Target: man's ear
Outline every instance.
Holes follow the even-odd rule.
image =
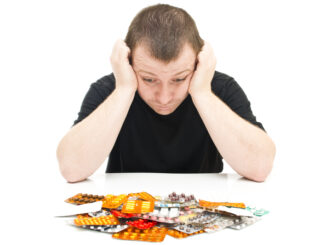
[[[130,54],[128,58],[129,60],[129,64],[132,65],[132,58]]]
[[[196,58],[194,70],[198,69],[197,68],[198,62],[198,58]]]

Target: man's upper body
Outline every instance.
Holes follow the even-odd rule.
[[[177,173],[217,173],[222,171],[223,167],[222,157],[212,140],[189,94],[175,111],[167,115],[161,115],[156,112],[149,106],[145,102],[136,91],[135,96],[129,110],[118,137],[110,154],[107,167],[107,172],[154,172]],[[256,121],[251,109],[249,100],[240,86],[233,78],[221,72],[215,71],[211,84],[212,92],[217,96],[231,109],[241,117],[259,128],[264,129],[261,123]],[[89,90],[84,99],[77,120],[73,123],[75,125],[84,119],[98,107],[112,92],[115,88],[115,76],[111,74],[103,77],[91,85]]]
[[[215,71],[216,59],[212,47],[200,37],[196,26],[191,16],[181,9],[164,4],[158,4],[144,9],[135,17],[130,26],[125,41],[117,40],[110,59],[114,76],[112,74],[101,79],[92,85],[83,103],[79,116],[74,125],[60,142],[56,152],[61,173],[70,182],[77,182],[85,179],[95,172],[109,155],[108,172],[153,172],[219,172],[223,169],[222,158],[240,175],[255,181],[264,181],[271,171],[275,154],[275,145],[252,113],[248,99],[240,87],[231,76]]]

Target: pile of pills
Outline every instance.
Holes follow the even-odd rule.
[[[146,192],[123,194],[116,196],[111,194],[104,196],[85,194],[80,193],[64,201],[76,205],[81,205],[102,200],[102,208],[100,211],[86,214],[80,214],[70,223],[79,228],[109,233],[116,239],[158,242],[163,241],[166,235],[179,239],[198,234],[218,231],[228,228],[239,230],[251,225],[260,220],[262,216],[268,213],[268,211],[251,207],[247,207],[244,203],[214,202],[202,200],[198,200],[192,195],[178,194],[174,192],[166,196],[153,196]]]

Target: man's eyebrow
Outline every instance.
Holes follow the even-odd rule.
[[[140,72],[148,73],[148,74],[156,76],[155,74],[147,71],[141,70],[137,71]],[[190,69],[186,69],[186,70],[176,73],[175,75],[178,75],[183,73],[187,71],[192,71]]]

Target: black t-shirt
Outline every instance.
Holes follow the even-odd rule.
[[[217,173],[223,171],[223,166],[222,157],[213,142],[189,94],[174,112],[168,115],[162,115],[158,114],[144,102],[136,91],[135,96],[109,157],[106,172],[151,172],[174,173]],[[241,117],[264,130],[262,124],[258,122],[252,112],[249,101],[243,90],[233,78],[216,70],[211,83],[212,92],[223,101],[235,112]],[[91,85],[83,101],[77,120],[74,121],[74,125],[81,121],[85,118],[101,104],[112,92],[115,88],[115,78],[112,72],[111,74],[103,77]]]

